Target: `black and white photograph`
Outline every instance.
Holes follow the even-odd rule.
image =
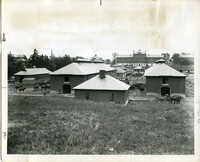
[[[139,160],[148,161],[159,156],[164,161],[178,161],[180,156],[181,161],[199,161],[197,157],[199,132],[198,130],[200,118],[198,111],[198,73],[200,45],[200,0],[194,0],[75,0],[1,0],[1,80],[2,132],[2,161],[27,161],[28,156],[33,161],[51,161],[54,157],[58,162],[61,155],[61,161],[130,161]]]

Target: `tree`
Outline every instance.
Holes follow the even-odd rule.
[[[115,65],[116,63],[116,56],[119,55],[115,52],[113,53],[112,54],[112,59],[113,59],[111,63],[111,65]]]
[[[9,53],[8,56],[8,79],[10,79],[10,77],[14,75],[16,73],[20,71],[24,70],[25,67],[27,63],[25,62],[20,61],[16,61],[11,53]],[[26,59],[26,56],[24,56],[24,59]]]
[[[168,53],[162,53],[162,55],[163,55],[165,60],[169,60],[170,58],[170,54]]]
[[[71,63],[72,61],[72,60],[69,55],[67,55],[65,54],[62,58],[61,56],[55,57],[54,55],[50,57],[50,65],[51,65],[49,69],[49,70],[54,71],[63,67]]]
[[[177,53],[175,53],[172,57],[172,61],[173,59],[172,63],[175,65],[191,65],[194,63],[192,62],[186,58],[181,57],[181,55]]]
[[[110,59],[106,59],[105,62],[105,64],[110,64],[111,62],[111,60]]]
[[[180,54],[176,53],[174,53],[173,57],[172,55],[172,60],[174,61],[172,61],[174,65],[180,65],[181,63],[180,58]]]
[[[38,53],[37,49],[34,49],[34,53],[32,54],[28,60],[28,65],[31,69],[32,67],[41,68],[46,68],[50,70],[51,70],[55,69],[51,67],[51,61],[47,55],[39,55],[39,51]],[[52,56],[51,56],[52,58],[54,57]]]

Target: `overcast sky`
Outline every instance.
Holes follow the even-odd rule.
[[[151,54],[160,54],[163,52],[167,52],[171,54],[184,52],[197,54],[199,50],[200,23],[199,19],[200,11],[200,5],[199,0],[102,0],[102,6],[100,6],[100,0],[5,0],[3,3],[3,31],[6,35],[6,42],[3,42],[3,52],[6,53],[12,52],[14,54],[25,54],[28,56],[33,53],[33,49],[36,48],[40,54],[44,54],[51,55],[51,49],[56,56],[66,54],[72,56],[92,57],[96,54],[104,59],[108,58],[112,58],[112,53],[125,54],[130,54],[135,50],[141,49],[146,51]]]

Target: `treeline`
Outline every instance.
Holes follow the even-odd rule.
[[[83,58],[81,57],[72,58],[68,55],[60,56],[56,56],[52,54],[50,55],[52,56],[42,55],[44,54],[39,55],[39,53],[35,48],[34,51],[32,55],[28,58],[25,55],[23,59],[24,60],[17,60],[10,54],[8,54],[8,79],[16,73],[25,69],[26,68],[35,68],[33,67],[40,68],[46,68],[51,71],[54,71],[71,63],[72,62],[73,62],[78,58]]]
[[[194,60],[191,60],[182,58],[180,54],[178,53],[174,53],[172,57],[172,63],[175,65],[194,65]]]

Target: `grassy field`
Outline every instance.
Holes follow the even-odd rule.
[[[73,98],[53,96],[37,97],[8,95],[8,102],[8,154],[138,154],[182,154],[186,155],[190,154],[194,154],[194,112],[193,97],[184,99],[180,104],[175,104],[163,102],[157,102],[154,100],[147,102],[131,102],[126,106],[122,106],[114,104],[98,103],[90,101],[84,102]]]

